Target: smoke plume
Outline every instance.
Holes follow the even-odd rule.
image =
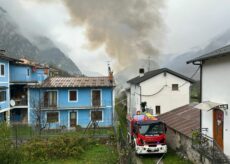
[[[160,11],[164,6],[164,0],[63,0],[63,2],[67,8],[71,16],[71,24],[85,27],[87,36],[89,43],[89,48],[93,50],[98,48],[104,46],[107,53],[114,59],[115,59],[120,69],[142,58],[146,58],[150,55],[152,59],[157,58],[163,32],[162,27],[163,25]]]

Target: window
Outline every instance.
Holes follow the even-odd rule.
[[[4,64],[0,64],[0,76],[5,76],[5,65]]]
[[[155,107],[155,111],[156,115],[160,115],[161,114],[161,110],[159,105]]]
[[[28,67],[27,72],[27,76],[30,76],[30,69]]]
[[[77,91],[75,90],[70,90],[69,93],[69,101],[77,101]]]
[[[1,90],[0,93],[0,102],[6,101],[6,91],[5,90]]]
[[[172,91],[178,91],[178,87],[179,89],[178,85],[179,84],[172,84]]]
[[[44,94],[44,106],[47,107],[57,107],[57,91],[46,91]]]
[[[94,121],[102,121],[102,111],[91,111],[91,120]]]
[[[57,112],[48,112],[47,115],[47,123],[52,123],[59,122],[59,113]]]
[[[101,106],[101,90],[92,90],[92,106]]]

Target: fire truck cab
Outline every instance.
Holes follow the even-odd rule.
[[[130,144],[132,144],[135,149],[136,154],[152,154],[167,153],[166,136],[165,134],[167,129],[166,128],[165,124],[159,120],[155,117],[148,113],[144,113],[146,114],[141,114],[135,115],[132,117],[127,116],[128,124],[128,140]]]

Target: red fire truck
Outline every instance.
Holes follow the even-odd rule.
[[[127,117],[128,123],[128,137],[129,143],[133,145],[135,149],[136,154],[154,154],[165,153],[167,152],[166,137],[166,127],[164,123],[160,121],[155,117],[148,113],[144,113],[142,114],[138,114],[133,116],[129,116]]]

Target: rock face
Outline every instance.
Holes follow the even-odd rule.
[[[38,36],[33,38],[33,42],[21,34],[16,23],[15,23],[4,9],[0,7],[0,49],[2,49],[6,50],[6,54],[12,57],[20,58],[25,57],[32,60],[36,61],[40,63],[55,65],[57,67],[72,74],[76,74],[77,75],[81,74],[81,73],[80,69],[76,66],[70,58],[69,58],[57,47],[55,45],[49,38],[42,36]]]

